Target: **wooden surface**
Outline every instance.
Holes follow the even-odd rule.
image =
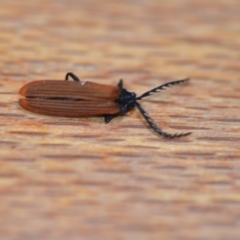
[[[156,0],[102,1],[75,0],[61,1],[18,1],[0,0],[0,133],[0,235],[3,240],[36,239],[91,239],[139,239],[240,239],[240,77],[240,0],[228,0],[196,1],[180,0],[160,1]],[[142,101],[143,106],[163,129],[171,133],[193,131],[193,135],[180,139],[168,140],[154,134],[147,126],[137,109],[122,117],[117,118],[107,125],[102,118],[60,118],[37,115],[23,110],[18,104],[18,90],[24,83],[41,79],[64,79],[65,74],[70,71],[76,73],[82,80],[116,85],[122,77],[126,88],[139,94],[168,81],[188,77],[192,79],[189,85],[173,88]]]

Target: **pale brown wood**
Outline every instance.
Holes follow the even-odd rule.
[[[156,0],[142,1],[89,1],[85,0],[55,1],[12,1],[2,0],[0,4],[0,83],[1,87],[0,94],[0,233],[1,239],[139,239],[240,239],[240,84],[240,5],[238,0],[189,1],[185,0],[160,1]],[[137,109],[105,125],[103,118],[62,118],[37,115],[22,109],[18,103],[18,89],[28,82],[41,79],[64,79],[65,73],[71,71],[78,75],[82,80],[114,85],[123,77],[126,88],[140,94],[168,81],[191,77],[191,82],[185,86],[174,87],[142,101],[142,105],[162,128],[170,133],[192,131],[192,135],[184,138],[168,140],[154,134],[147,126]]]

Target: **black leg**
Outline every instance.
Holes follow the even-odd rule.
[[[74,73],[70,72],[68,72],[65,77],[66,82],[69,78],[70,77],[75,81],[80,81],[80,80]]]
[[[120,80],[117,86],[118,86],[118,87],[121,91],[123,88],[123,80],[121,78]]]
[[[149,125],[155,132],[164,137],[169,138],[174,138],[179,137],[186,136],[190,134],[191,134],[191,132],[176,134],[170,134],[163,131],[158,127],[149,115],[141,106],[137,101],[136,104],[136,105],[143,116]]]
[[[116,115],[105,115],[104,117],[105,123],[109,123],[115,116],[116,118]]]

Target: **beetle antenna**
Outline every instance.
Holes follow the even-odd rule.
[[[152,95],[166,89],[166,88],[170,87],[174,85],[185,83],[191,79],[187,78],[185,79],[179,80],[166,83],[155,88],[151,90],[146,92],[140,96],[136,98],[136,100],[140,100],[145,97]]]
[[[158,134],[164,137],[169,138],[174,138],[179,137],[186,136],[191,134],[191,132],[177,134],[176,132],[176,134],[172,134],[164,132],[162,129],[160,129],[149,115],[142,107],[137,101],[136,103],[135,103],[138,108],[140,112],[143,116],[151,128]]]

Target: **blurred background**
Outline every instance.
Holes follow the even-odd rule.
[[[217,0],[209,1],[171,0],[167,1],[149,0],[104,0],[100,1],[84,0],[28,0],[22,1],[0,0],[0,159],[0,239],[38,239],[139,239],[240,239],[240,153],[239,149],[240,95],[239,75],[240,69],[240,0]],[[194,132],[190,137],[174,140],[167,140],[156,135],[150,130],[137,111],[132,111],[125,116],[117,118],[105,125],[102,118],[89,118],[77,119],[43,116],[27,112],[18,105],[18,90],[24,83],[41,79],[56,79],[63,80],[67,72],[74,72],[82,80],[114,85],[123,77],[126,88],[139,94],[169,81],[189,77],[193,80],[188,86],[174,88],[144,101],[143,105],[162,128],[170,132]]]

